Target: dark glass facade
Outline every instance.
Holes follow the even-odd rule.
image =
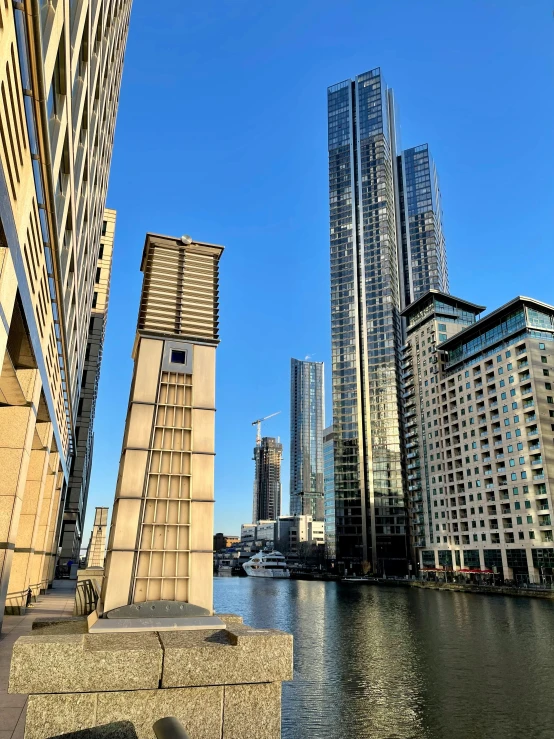
[[[278,439],[271,437],[262,437],[260,445],[254,448],[255,476],[253,491],[253,522],[260,520],[277,520],[281,513],[281,473],[282,445]]]
[[[402,456],[400,353],[403,339],[400,311],[411,297],[407,295],[401,237],[403,210],[400,205],[402,182],[399,178],[400,167],[396,149],[393,94],[384,81],[379,68],[331,87],[328,92],[331,289],[332,365],[333,409],[335,436],[335,515],[337,558],[347,563],[369,561],[372,572],[407,573],[407,538]],[[440,284],[433,273],[427,280],[433,288]],[[411,194],[406,190],[406,207],[411,208]],[[423,203],[423,190],[416,193]]]
[[[427,144],[404,150],[397,160],[402,248],[402,265],[404,292],[404,305],[408,305],[432,288],[449,293],[445,243],[442,228],[442,219],[439,184],[435,166]]]
[[[322,437],[324,424],[324,363],[303,360],[291,359],[290,442],[290,515],[311,515],[314,520],[322,521],[324,517],[323,457]]]
[[[336,554],[335,506],[334,454],[334,431],[332,425],[323,430],[323,456],[324,478],[324,518],[325,524],[324,528],[325,536],[326,553],[328,557],[335,558]]]

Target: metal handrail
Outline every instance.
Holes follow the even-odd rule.
[[[174,717],[165,717],[155,722],[152,727],[157,739],[191,739],[179,720]]]
[[[29,590],[33,591],[37,589],[40,590],[44,585],[48,584],[49,580],[45,579],[38,583],[30,585],[25,589],[20,591],[13,592],[6,595],[6,599],[13,597],[20,596],[24,596],[28,594]]]

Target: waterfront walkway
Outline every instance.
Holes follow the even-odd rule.
[[[73,616],[75,582],[67,580],[54,581],[53,588],[43,595],[39,595],[36,602],[30,607],[24,616],[4,616],[0,638],[0,739],[23,739],[27,699],[27,695],[7,694],[10,664],[13,645],[18,638],[31,632],[33,622],[37,617],[44,618],[67,618]]]

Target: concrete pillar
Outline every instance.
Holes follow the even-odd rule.
[[[49,544],[48,536],[49,530],[50,520],[53,514],[53,507],[55,498],[57,477],[59,462],[59,454],[51,451],[49,457],[40,515],[38,519],[38,529],[35,544],[35,551],[32,557],[30,583],[41,583],[40,592],[46,591],[48,584],[44,572],[45,559],[49,558],[50,552],[47,548]]]
[[[63,484],[64,480],[60,462],[58,461],[54,494],[52,502],[52,510],[49,522],[42,575],[40,579],[48,581],[47,587],[51,586],[54,579],[57,554],[57,527],[59,515],[59,510],[61,502]]]
[[[31,450],[13,557],[6,604],[6,613],[21,613],[25,608],[28,587],[40,584],[31,580],[31,567],[35,552],[44,492],[47,476],[52,434],[52,425],[48,423],[37,423],[35,427],[32,450]],[[39,588],[33,588],[33,595],[37,594]]]
[[[36,421],[36,416],[41,387],[41,381],[37,370],[16,370],[17,379],[24,396],[28,401],[28,405],[0,407],[0,489],[0,624],[5,609],[14,551],[16,543],[28,469],[30,464]]]

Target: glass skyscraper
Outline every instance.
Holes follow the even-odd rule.
[[[368,561],[373,572],[406,573],[407,537],[402,461],[400,351],[404,339],[400,312],[424,282],[426,287],[448,288],[438,200],[431,202],[436,233],[440,233],[441,277],[432,275],[423,259],[404,256],[405,244],[411,244],[409,214],[418,212],[418,198],[427,208],[426,187],[420,187],[420,170],[415,168],[416,149],[397,156],[394,99],[378,68],[328,88],[330,216],[332,362],[333,410],[335,438],[335,500],[337,557],[347,564]],[[419,217],[413,226],[415,248],[415,233],[421,231]],[[417,267],[417,289],[412,268]]]
[[[324,477],[324,518],[325,524],[324,528],[325,536],[326,553],[328,557],[335,558],[336,552],[335,537],[336,539],[335,524],[335,503],[334,470],[334,437],[333,424],[323,430],[323,455]]]
[[[253,515],[252,520],[254,524],[259,520],[277,520],[281,513],[281,473],[282,445],[277,437],[262,437],[260,444],[254,448],[255,476],[253,491]]]
[[[448,277],[445,246],[441,220],[442,216],[439,185],[435,166],[427,144],[404,150],[397,160],[402,248],[402,261],[401,268],[404,287],[404,306],[408,305],[432,288],[448,293]]]
[[[305,360],[291,359],[290,455],[290,515],[311,515],[314,520],[324,521],[323,453],[322,438],[324,425],[324,367],[322,362],[313,362]]]

